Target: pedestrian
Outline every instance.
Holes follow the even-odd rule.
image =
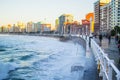
[[[101,33],[99,36],[100,46],[102,46],[102,40],[103,38]]]
[[[112,43],[111,42],[111,36],[112,35],[108,34],[108,44]]]
[[[118,41],[118,44],[120,44],[120,38]]]
[[[120,38],[118,41],[118,45],[119,55],[120,53]]]
[[[117,36],[116,34],[115,39],[116,44],[118,44],[118,34]]]
[[[90,33],[89,42],[89,47],[91,47],[91,40],[93,37],[92,33],[91,35]]]

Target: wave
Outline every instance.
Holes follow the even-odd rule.
[[[14,63],[10,63],[8,62],[6,63],[0,62],[0,80],[5,79],[7,77],[9,72],[16,69],[18,66],[18,65]]]
[[[6,49],[0,48],[0,52],[2,52],[6,51]]]
[[[20,60],[27,60],[33,57],[33,55],[31,53],[30,55],[26,55],[21,57]]]

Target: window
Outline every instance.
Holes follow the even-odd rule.
[[[120,20],[117,21],[120,22]]]
[[[120,14],[117,15],[120,16]]]
[[[117,12],[120,13],[120,11]]]
[[[120,19],[120,17],[117,18]]]

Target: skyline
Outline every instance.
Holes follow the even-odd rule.
[[[56,1],[58,0],[51,0],[49,3],[48,0],[0,0],[0,13],[1,11],[0,20],[0,26],[2,25],[13,24],[18,22],[19,21],[25,22],[26,23],[30,21],[36,22],[43,21],[50,23],[54,25],[55,23],[55,19],[59,17],[60,15],[65,14],[70,14],[74,15],[74,20],[76,20],[81,21],[79,20],[84,19],[86,14],[90,12],[93,12],[94,2],[98,0],[89,0],[79,1],[81,0],[74,2],[76,1],[71,0],[67,1],[62,0]]]

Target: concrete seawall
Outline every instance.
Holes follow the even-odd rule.
[[[99,80],[99,78],[97,70],[97,66],[94,55],[91,50],[91,48],[88,48],[87,45],[86,40],[81,37],[73,37],[75,36],[71,37],[71,39],[75,42],[73,43],[77,43],[81,45],[85,51],[85,55],[87,59],[86,61],[86,65],[83,79],[86,80]]]
[[[74,37],[74,36],[70,38],[76,43],[80,44],[85,50],[86,53],[86,42],[83,38],[79,37]]]

